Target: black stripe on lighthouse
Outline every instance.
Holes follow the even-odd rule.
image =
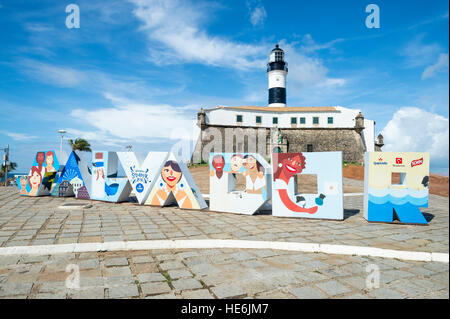
[[[269,88],[269,104],[278,103],[286,104],[286,88],[279,87],[275,87],[273,88]]]

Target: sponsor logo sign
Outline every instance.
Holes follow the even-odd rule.
[[[377,160],[379,161],[374,162],[374,165],[388,165],[388,162],[384,161],[383,160],[381,157]]]
[[[413,167],[418,166],[423,164],[423,156],[422,158],[415,160],[411,161],[411,167]]]

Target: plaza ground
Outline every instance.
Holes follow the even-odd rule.
[[[449,263],[411,261],[388,258],[297,252],[268,249],[228,249],[193,249],[65,253],[49,255],[13,255],[0,256],[0,298],[449,298]],[[344,197],[345,219],[341,221],[283,218],[274,217],[266,213],[251,216],[203,211],[181,210],[175,207],[158,208],[138,205],[132,202],[116,204],[96,201],[84,201],[71,198],[45,197],[34,198],[19,196],[16,188],[0,187],[0,247],[28,246],[165,239],[225,239],[353,245],[412,251],[448,253],[449,206],[448,197],[430,195],[429,207],[421,209],[429,222],[428,226],[370,223],[364,220],[362,210],[362,195]],[[67,289],[65,281],[69,274],[65,267],[74,264],[80,268],[80,289]],[[369,289],[366,285],[367,265],[376,265],[380,271],[380,288]],[[345,193],[359,193],[362,188],[362,181],[344,178]],[[58,209],[60,205],[70,202],[84,202],[93,205],[87,209]],[[204,192],[205,182],[195,179]]]

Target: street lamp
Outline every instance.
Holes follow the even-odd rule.
[[[58,130],[58,132],[61,136],[60,147],[60,155],[58,156],[62,156],[62,152],[63,138],[64,134],[68,132],[67,131],[63,129],[59,129],[61,130]]]

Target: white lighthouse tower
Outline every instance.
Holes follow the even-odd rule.
[[[278,43],[275,48],[271,51],[269,63],[267,64],[268,82],[269,91],[268,106],[271,107],[286,107],[286,78],[288,71],[287,64],[284,60],[284,51],[280,49]]]

